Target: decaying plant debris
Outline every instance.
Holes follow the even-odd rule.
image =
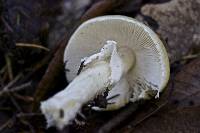
[[[179,131],[186,132],[200,132],[199,123],[200,88],[200,68],[199,25],[195,20],[199,20],[200,4],[198,0],[188,0],[186,4],[179,2],[182,0],[136,0],[135,4],[132,0],[88,0],[84,8],[77,8],[65,10],[72,12],[68,14],[63,14],[63,2],[74,4],[72,0],[66,0],[62,2],[32,0],[28,1],[22,0],[1,0],[0,5],[0,94],[0,132],[10,133],[13,132],[30,132],[34,133],[39,132],[132,132],[132,131],[140,133],[148,131],[157,132],[175,132]],[[106,14],[120,14],[135,17],[140,20],[149,25],[160,34],[162,38],[167,41],[168,52],[172,53],[171,76],[170,81],[166,90],[161,96],[161,100],[152,100],[148,102],[141,101],[135,104],[131,104],[117,111],[109,112],[98,112],[92,111],[86,104],[82,109],[82,113],[78,115],[72,125],[68,126],[62,131],[58,131],[54,128],[46,129],[46,124],[44,119],[38,108],[40,101],[51,96],[67,85],[64,75],[64,71],[63,57],[64,49],[71,34],[78,25],[88,19],[94,17]],[[179,8],[178,14],[182,14],[186,10],[193,14],[189,17],[185,16],[178,18],[186,21],[180,21],[170,17],[170,13],[176,12]],[[181,31],[185,31],[185,27],[180,27],[180,23],[183,22],[189,27],[193,27],[193,23],[196,30],[191,30],[189,35]],[[88,104],[104,104],[104,94]],[[164,16],[160,15],[165,8],[159,9],[159,7],[165,7],[167,4],[167,9],[173,8],[173,10],[165,11]],[[183,48],[184,53],[181,53],[180,41],[188,46]],[[170,36],[170,28],[173,28],[173,34],[177,33],[177,36]],[[56,42],[54,45],[48,46],[49,42]],[[164,21],[168,16],[170,19],[168,23]],[[56,34],[60,35],[55,37],[49,37]],[[192,36],[193,44],[190,40]],[[179,40],[182,37],[183,41]]]

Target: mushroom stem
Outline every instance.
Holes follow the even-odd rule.
[[[83,72],[78,76],[62,91],[58,93],[54,96],[48,100],[41,103],[41,109],[47,120],[48,126],[51,126],[55,124],[60,129],[64,128],[64,124],[68,124],[70,120],[74,119],[75,118],[78,111],[80,110],[81,106],[90,100],[94,98],[96,94],[97,94],[101,91],[105,90],[106,87],[109,86],[109,82],[110,73],[109,64],[103,61],[96,63],[92,67],[88,69]],[[62,115],[58,113],[62,112]]]
[[[127,73],[134,65],[135,59],[134,54],[132,54],[130,50],[126,48],[117,48],[116,42],[112,41],[107,41],[107,43],[101,50],[101,52],[91,56],[85,60],[86,67],[65,89],[46,101],[41,103],[41,109],[47,120],[48,127],[54,125],[60,129],[62,129],[65,125],[69,124],[70,120],[74,119],[79,111],[83,105],[94,98],[98,94],[104,91],[108,88],[111,90],[111,94],[116,94],[121,86],[127,90],[129,86],[125,78]],[[128,93],[122,93],[122,99],[129,99],[129,91],[125,91]],[[128,100],[124,100],[124,104],[122,103],[115,103],[121,106],[126,104]],[[117,102],[122,102],[118,100]]]

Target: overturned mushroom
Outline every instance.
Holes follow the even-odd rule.
[[[71,82],[65,89],[46,101],[41,103],[41,109],[47,120],[48,126],[55,126],[61,129],[77,116],[76,115],[84,104],[93,99],[107,89],[109,90],[108,95],[106,98],[110,104],[103,108],[96,106],[92,109],[99,110],[113,110],[118,109],[124,106],[130,101],[134,102],[141,99],[148,99],[154,96],[159,98],[159,93],[163,90],[167,83],[169,78],[169,63],[167,54],[163,44],[155,33],[148,27],[132,18],[117,15],[115,16],[105,16],[99,17],[89,20],[81,25],[72,36],[65,51],[64,62],[67,62],[65,67],[70,71],[66,73],[67,79]],[[82,69],[80,71],[80,64]],[[78,76],[77,73],[81,73]]]

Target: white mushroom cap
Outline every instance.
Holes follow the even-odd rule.
[[[99,51],[103,46],[107,40],[112,40],[116,42],[118,47],[126,47],[130,49],[134,52],[135,56],[135,65],[133,69],[128,73],[128,80],[129,84],[133,90],[133,96],[132,101],[144,98],[148,98],[147,93],[150,90],[156,90],[157,92],[161,92],[167,84],[169,77],[169,62],[167,54],[162,42],[156,34],[148,27],[142,23],[132,18],[124,16],[114,15],[110,15],[108,16],[104,16],[91,19],[82,24],[75,32],[70,39],[66,48],[64,56],[64,61],[66,64],[65,68],[70,70],[66,74],[68,81],[72,81],[77,75],[78,70],[81,64],[81,60],[85,57],[91,56]]]

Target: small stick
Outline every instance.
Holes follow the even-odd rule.
[[[13,122],[12,118],[10,119],[4,123],[4,124],[0,126],[0,132],[1,132],[9,125]]]
[[[141,123],[142,122],[156,113],[168,103],[168,101],[165,102],[158,107],[154,110],[141,119],[132,125],[130,126],[134,127]]]
[[[108,101],[117,97],[121,95],[119,94],[117,94],[112,96],[108,98],[107,97],[107,101]]]
[[[26,120],[20,119],[21,122],[25,125],[29,127],[31,133],[36,133],[32,125],[27,121]]]
[[[3,89],[3,91],[6,91],[7,90],[17,82],[22,76],[22,74],[17,75],[14,79],[15,80],[13,80],[6,85]]]
[[[107,133],[109,132],[117,126],[122,122],[128,118],[131,114],[137,110],[138,106],[144,103],[144,101],[139,101],[142,103],[135,103],[132,105],[128,107],[122,111],[118,114],[116,116],[118,117],[115,117],[102,126],[99,130],[98,133]]]
[[[186,60],[193,59],[199,57],[200,57],[200,53],[196,53],[198,54],[193,54],[185,56],[183,56],[182,60]]]
[[[9,76],[8,78],[8,72],[6,70],[2,76],[2,81],[3,85],[6,81],[8,81]],[[5,85],[4,84],[4,86],[5,86]]]
[[[30,96],[25,96],[15,93],[13,93],[13,96],[17,99],[21,100],[27,103],[31,103],[30,102],[32,103],[34,100],[34,98]]]
[[[4,87],[2,91],[7,92],[7,94],[14,105],[17,109],[17,110],[21,112],[21,108],[12,96],[8,89],[12,86],[21,78],[22,74],[20,74],[16,76],[15,79],[10,82]],[[2,92],[1,91],[1,93],[2,93]]]
[[[11,32],[14,33],[14,30],[13,29],[4,18],[5,17],[1,16],[1,19],[6,28]]]
[[[20,91],[29,87],[31,87],[32,83],[33,82],[28,82],[26,83],[25,83],[16,87],[11,88],[9,91],[12,92]]]
[[[7,92],[9,93],[7,93],[11,101],[15,107],[19,112],[22,112],[22,108],[20,107],[18,103],[11,94],[12,93]]]
[[[11,61],[8,54],[5,55],[6,64],[8,72],[9,79],[12,80],[13,80],[13,74]]]
[[[77,75],[79,75],[84,67],[85,67],[84,64],[85,60],[83,61],[82,61],[77,73]]]
[[[27,82],[29,83],[25,83],[19,86],[9,89],[8,88],[4,89],[1,91],[0,92],[0,97],[4,94],[10,92],[10,93],[13,92],[20,91],[27,88],[31,86],[31,82]]]
[[[31,117],[38,116],[42,116],[42,114],[40,113],[20,113],[15,116],[17,117]]]
[[[85,120],[87,119],[85,115],[83,113],[79,112],[78,111],[78,115]]]
[[[0,74],[3,74],[4,73],[6,69],[6,65],[0,70]]]

